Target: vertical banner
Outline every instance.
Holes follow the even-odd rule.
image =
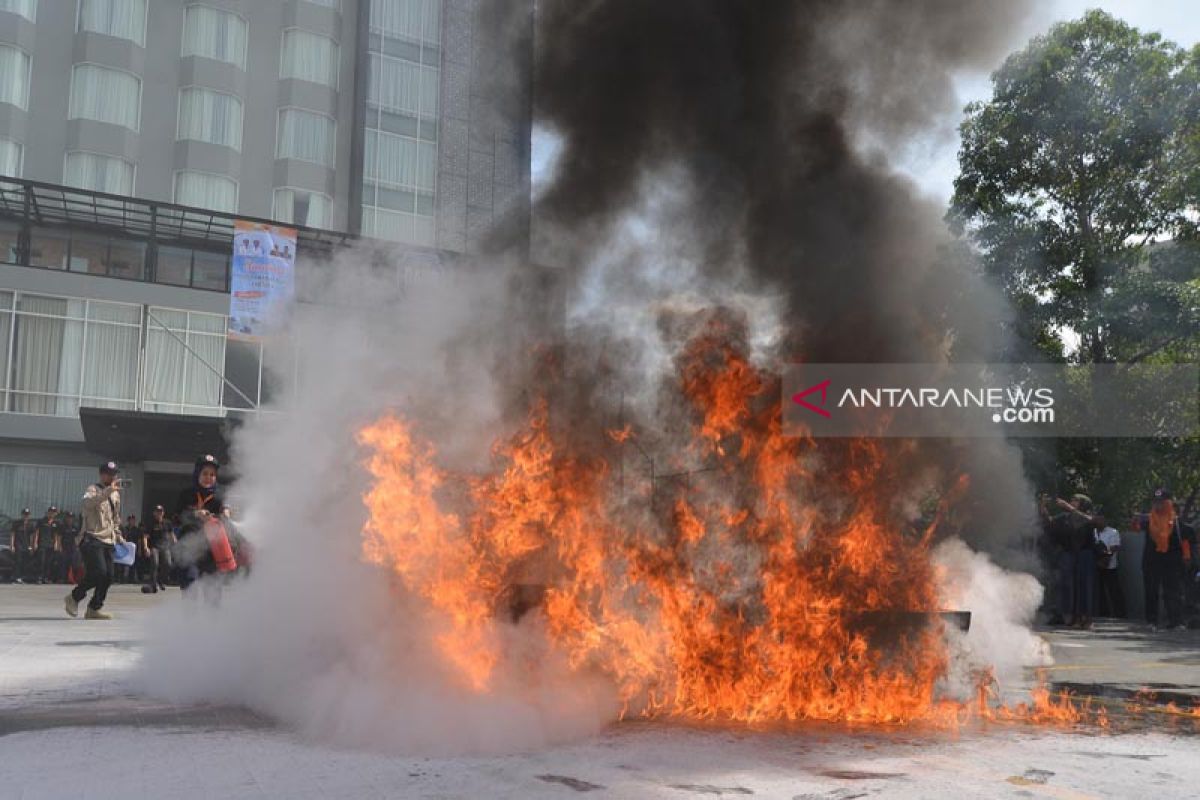
[[[232,262],[229,337],[257,342],[264,336],[270,323],[277,320],[284,314],[294,295],[294,271],[297,237],[296,229],[248,222],[237,220],[235,224]]]

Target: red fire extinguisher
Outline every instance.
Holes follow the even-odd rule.
[[[204,531],[218,572],[223,573],[231,572],[237,569],[237,564],[227,531],[221,521],[215,518],[210,518],[205,522]]]

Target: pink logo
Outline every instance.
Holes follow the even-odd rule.
[[[831,417],[831,413],[823,408],[826,401],[827,391],[831,381],[828,379],[804,390],[792,396],[792,401],[797,404],[827,418]],[[820,393],[820,405],[815,405],[802,398],[819,391]]]

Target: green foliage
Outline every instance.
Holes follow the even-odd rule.
[[[993,76],[993,98],[967,107],[961,130],[960,171],[946,221],[978,250],[986,272],[1001,285],[1017,310],[1013,334],[1047,360],[1144,362],[1200,361],[1200,67],[1200,47],[1187,51],[1155,34],[1145,34],[1101,11],[1091,11],[1079,20],[1059,24],[1008,59]],[[1122,511],[1142,504],[1152,486],[1165,484],[1186,497],[1200,482],[1200,441],[1192,440],[1078,440],[1024,445],[1031,475],[1045,489],[1084,489]],[[1064,331],[1075,332],[1081,345],[1071,354],[1063,348]]]

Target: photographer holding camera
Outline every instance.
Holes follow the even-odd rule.
[[[65,598],[65,610],[71,616],[78,616],[78,605],[86,596],[89,591],[94,590],[92,599],[87,608],[85,619],[111,620],[111,615],[101,610],[114,575],[114,557],[115,545],[124,541],[120,528],[120,489],[119,470],[115,462],[109,461],[99,467],[99,482],[88,487],[82,502],[82,520],[83,534],[79,549],[83,560],[85,572],[83,579]]]

